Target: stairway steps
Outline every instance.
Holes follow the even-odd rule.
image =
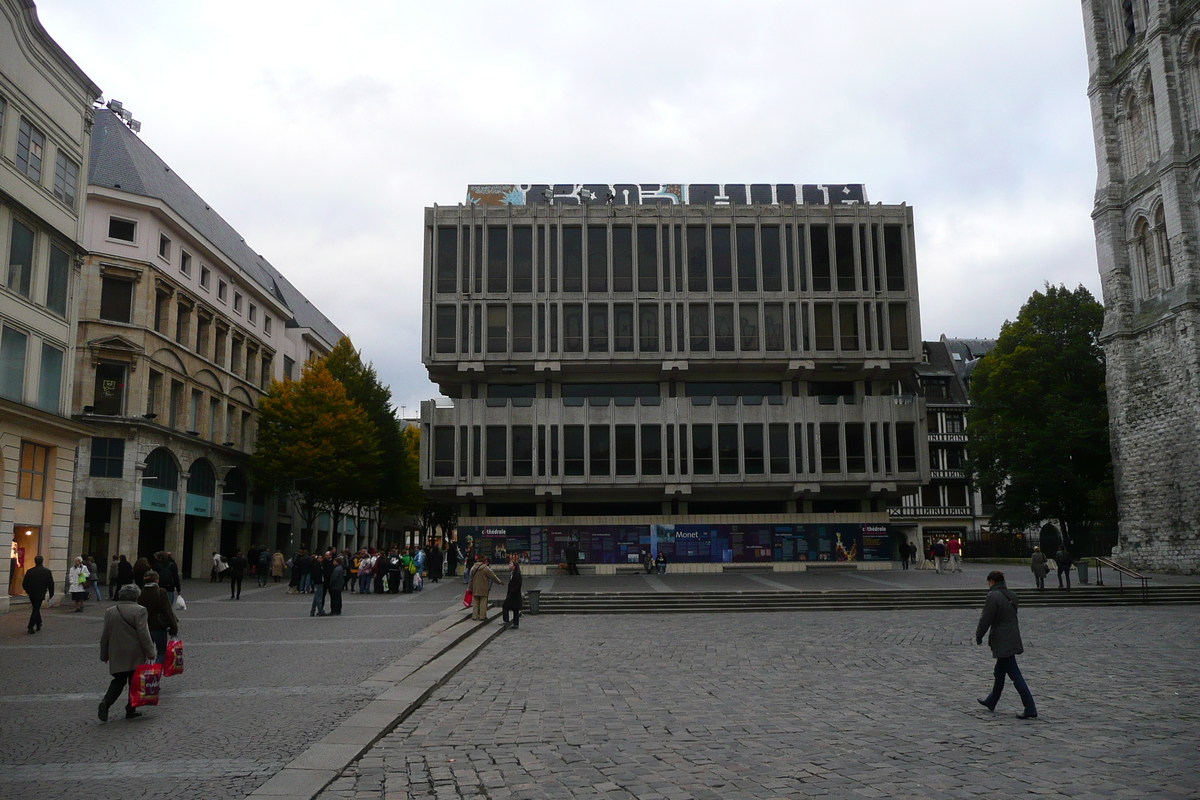
[[[540,595],[539,614],[675,613],[707,613],[847,610],[901,610],[979,608],[986,595],[985,589],[942,590],[854,591],[783,591],[644,593],[595,592],[548,593]],[[1015,591],[1023,607],[1160,605],[1169,604],[1200,604],[1200,586],[1150,587],[1144,601],[1141,589],[1094,587],[1069,592],[1025,590]]]

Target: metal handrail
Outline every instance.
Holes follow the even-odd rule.
[[[1143,602],[1148,604],[1148,581],[1150,577],[1144,575],[1109,558],[1094,556],[1092,557],[1097,563],[1097,586],[1103,586],[1103,568],[1106,566],[1117,572],[1119,579],[1119,589],[1123,592],[1123,576],[1128,576],[1141,582]]]

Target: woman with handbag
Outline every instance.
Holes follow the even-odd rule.
[[[87,582],[91,573],[81,557],[75,557],[73,565],[68,571],[67,580],[67,588],[75,604],[75,612],[83,612],[83,604],[88,594]]]
[[[146,609],[136,603],[140,592],[135,585],[125,585],[119,590],[116,605],[106,611],[100,643],[100,660],[108,663],[112,681],[98,708],[98,716],[101,722],[107,721],[109,708],[119,697],[140,665],[152,662],[156,659],[157,651],[148,627],[148,614]],[[130,719],[142,716],[127,699],[125,718]]]

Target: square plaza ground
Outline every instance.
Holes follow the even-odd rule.
[[[1068,797],[1200,797],[1200,693],[1196,682],[1200,651],[1198,606],[1027,608],[1020,613],[1027,652],[1020,660],[1043,715],[1036,723],[1013,719],[1020,705],[1010,687],[994,715],[974,703],[989,687],[993,660],[972,638],[979,610],[825,612],[523,617],[521,630],[499,635],[323,793],[325,798],[678,798],[1063,796]],[[22,607],[0,618],[0,798],[244,798],[382,692],[371,677],[424,644],[429,626],[460,615],[461,582],[447,581],[415,596],[346,596],[345,617],[309,618],[309,596],[286,596],[282,585],[258,589],[248,582],[241,601],[229,601],[227,584],[191,583],[181,620],[189,671],[167,682],[162,704],[141,720],[98,723],[94,708],[108,681],[97,647],[102,611],[94,602],[83,614],[52,610],[42,633],[27,637]],[[980,587],[987,568],[971,564],[962,576],[898,571],[859,575],[689,576],[527,579],[529,589],[600,591],[619,587],[652,592],[710,589],[793,589]],[[1033,582],[1012,568],[1015,587]]]

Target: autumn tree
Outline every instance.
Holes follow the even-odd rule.
[[[319,359],[306,363],[299,381],[275,381],[259,403],[260,414],[256,451],[250,459],[250,468],[258,485],[294,493],[308,531],[314,531],[316,518],[324,510],[334,511],[360,494],[364,485],[373,481],[379,470],[381,455],[376,428],[365,411],[351,399],[346,389]],[[335,533],[340,512],[335,512]]]
[[[1112,470],[1109,446],[1104,356],[1097,340],[1103,320],[1103,307],[1082,285],[1073,291],[1047,284],[1044,293],[1035,291],[1021,309],[1015,321],[1005,321],[995,348],[977,365],[971,379],[969,421],[971,466],[980,485],[994,487],[998,501],[993,522],[1010,530],[1027,529],[1053,519],[1069,542],[1080,548],[1086,545],[1094,524],[1112,512]]]

